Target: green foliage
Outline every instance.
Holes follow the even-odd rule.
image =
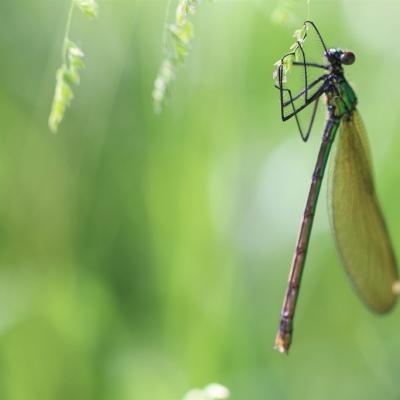
[[[80,81],[79,70],[83,69],[84,67],[83,59],[84,55],[81,49],[76,44],[69,40],[66,47],[67,61],[57,70],[56,77],[56,84],[55,93],[53,101],[51,113],[49,119],[49,126],[52,132],[57,132],[58,127],[62,120],[65,113],[66,109],[70,104],[74,96],[71,85],[77,85]]]
[[[224,400],[229,398],[230,394],[229,390],[225,387],[219,384],[213,384],[209,385],[202,389],[194,389],[190,391],[184,396],[183,400]]]
[[[71,103],[74,96],[73,94],[72,85],[78,85],[80,81],[79,71],[84,68],[83,58],[85,53],[69,38],[69,34],[73,13],[75,7],[79,8],[85,15],[92,18],[97,16],[98,10],[98,6],[95,0],[72,0],[67,22],[62,53],[62,66],[57,70],[55,91],[48,123],[50,130],[54,133],[58,132],[58,128],[64,117],[67,108]]]
[[[301,28],[294,31],[293,36],[297,41],[290,46],[290,51],[284,58],[277,61],[274,65],[273,78],[276,84],[278,84],[279,70],[282,65],[282,73],[283,71],[282,81],[286,82],[288,73],[293,65],[293,61],[298,61],[300,46],[305,42],[307,35],[308,25],[304,24]]]
[[[173,82],[176,77],[176,72],[179,66],[183,64],[188,54],[193,36],[193,26],[189,18],[194,15],[201,0],[179,0],[176,12],[174,23],[166,26],[166,34],[164,46],[165,57],[161,64],[159,71],[154,83],[154,88],[152,93],[154,108],[156,112],[162,111],[163,104]]]

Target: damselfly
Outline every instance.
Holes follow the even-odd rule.
[[[329,199],[331,223],[339,254],[355,289],[368,308],[378,313],[385,313],[392,308],[396,300],[395,285],[398,278],[397,266],[394,252],[375,191],[371,170],[371,162],[366,134],[358,111],[356,95],[344,76],[343,65],[354,64],[355,56],[352,52],[335,48],[327,48],[314,22],[306,21],[302,29],[297,32],[297,41],[291,49],[276,65],[275,74],[276,86],[280,91],[281,113],[283,122],[295,116],[302,139],[307,142],[314,121],[319,99],[324,94],[327,110],[326,123],[303,217],[289,278],[289,282],[282,310],[279,328],[276,340],[276,348],[281,352],[288,352],[292,339],[294,315],[314,217],[322,181],[331,149],[338,129],[339,136],[331,173]],[[305,43],[314,34],[321,49],[321,62],[310,59],[305,50]],[[296,90],[291,84],[291,76],[300,76],[300,86]],[[301,119],[307,106],[310,113],[307,124],[303,125]],[[314,71],[323,71],[314,79],[309,79]]]

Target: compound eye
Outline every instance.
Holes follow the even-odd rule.
[[[355,61],[355,55],[353,52],[347,51],[345,52],[343,52],[340,56],[340,60],[342,64],[349,65],[353,64]]]

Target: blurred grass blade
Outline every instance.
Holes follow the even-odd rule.
[[[74,97],[72,87],[72,85],[78,85],[80,81],[79,71],[84,68],[83,58],[84,53],[69,37],[73,14],[75,6],[79,8],[87,17],[97,17],[98,6],[95,0],[72,0],[67,20],[66,28],[64,36],[62,54],[62,64],[58,69],[56,75],[56,85],[49,118],[48,123],[50,130],[54,133],[58,132],[58,128],[64,117],[66,110],[70,105]]]
[[[361,119],[356,110],[351,117],[343,119],[338,141],[338,146],[331,177],[331,220],[338,249],[348,274],[358,293],[367,306],[378,313],[383,313],[391,309],[395,302],[394,285],[398,278],[394,252],[376,195],[371,170],[371,163],[367,139]]]
[[[175,14],[175,20],[173,24],[168,24],[169,7],[170,2],[167,3],[166,23],[164,37],[164,49],[165,57],[161,64],[156,78],[154,82],[154,86],[152,94],[153,102],[153,107],[155,112],[161,112],[166,98],[170,91],[172,83],[176,77],[176,73],[178,68],[183,65],[190,49],[194,33],[193,25],[190,21],[190,17],[196,13],[198,6],[203,0],[180,0],[177,6]]]

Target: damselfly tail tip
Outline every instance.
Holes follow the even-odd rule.
[[[291,338],[288,337],[287,334],[283,334],[280,332],[278,332],[275,342],[274,349],[275,349],[281,353],[283,353],[288,354],[291,342]]]

